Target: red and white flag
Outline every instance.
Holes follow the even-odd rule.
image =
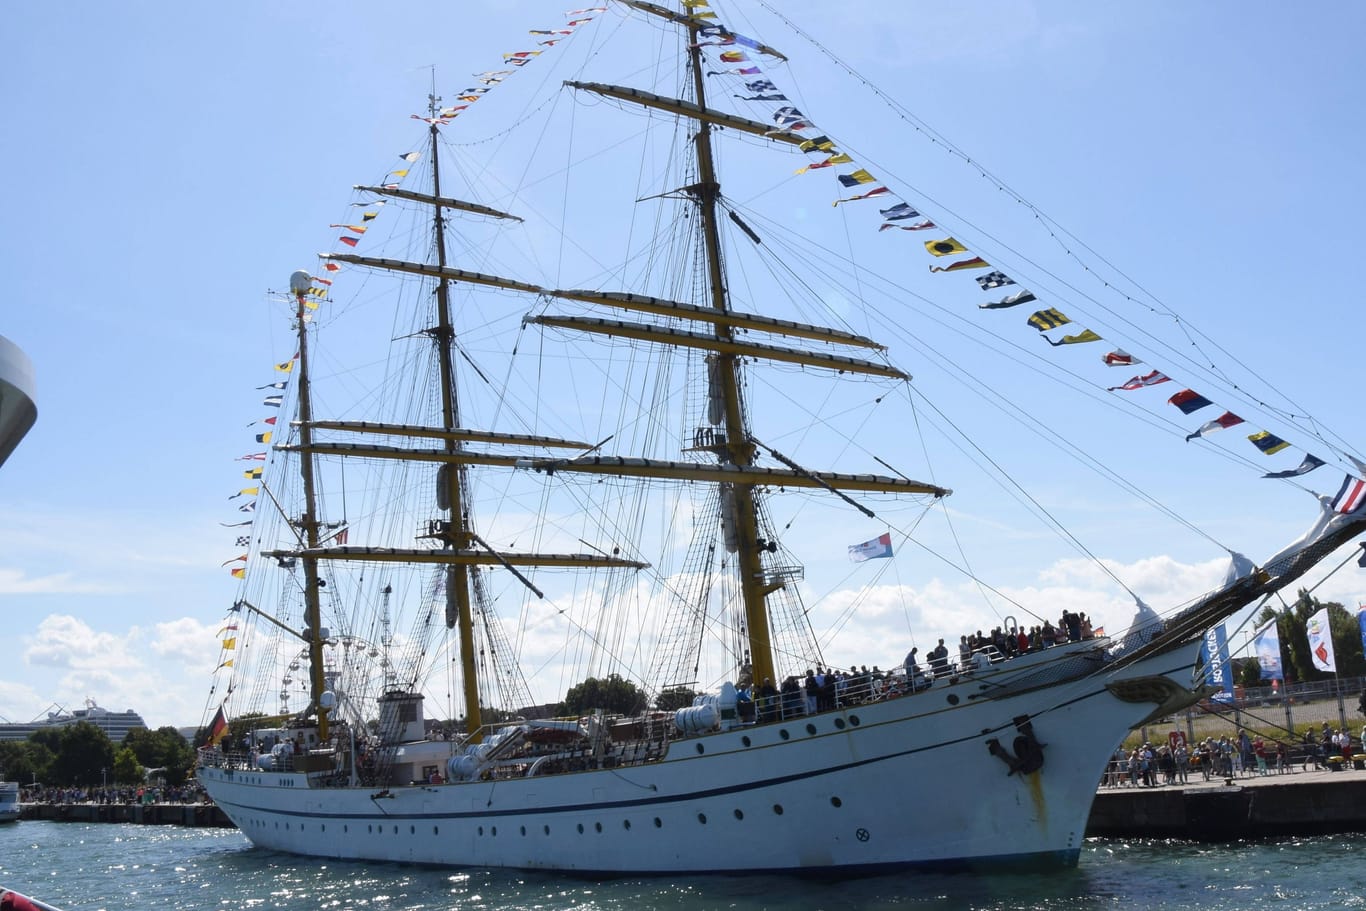
[[[1335,511],[1342,514],[1350,514],[1360,509],[1366,502],[1366,481],[1348,475],[1334,498],[1332,505]]]

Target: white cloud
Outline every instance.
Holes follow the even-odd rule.
[[[93,594],[111,590],[107,585],[79,581],[70,573],[66,572],[33,577],[29,577],[23,570],[10,568],[0,567],[0,594]]]
[[[213,630],[186,619],[157,625],[153,634],[135,624],[122,631],[98,631],[82,620],[62,613],[46,616],[32,635],[23,637],[22,658],[31,671],[24,682],[0,681],[0,712],[13,719],[29,720],[51,706],[80,707],[88,698],[111,710],[135,709],[152,726],[194,724],[200,719],[205,701],[210,667],[201,665],[212,660]],[[207,656],[193,662],[164,660],[181,656],[198,658],[200,654]]]
[[[36,635],[25,639],[24,659],[28,664],[58,668],[78,669],[136,667],[140,662],[129,645],[141,639],[141,631],[135,626],[123,635],[97,631],[76,617],[54,613],[40,623]]]

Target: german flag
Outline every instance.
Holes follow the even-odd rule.
[[[220,705],[209,727],[209,732],[207,740],[207,746],[216,746],[228,730],[228,723],[222,705]]]

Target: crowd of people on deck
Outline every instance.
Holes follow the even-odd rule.
[[[942,638],[926,655],[926,667],[921,667],[917,648],[910,649],[902,669],[913,691],[926,687],[940,677],[969,673],[990,663],[1060,645],[1094,638],[1097,634],[1086,614],[1064,610],[1056,627],[1047,620],[1026,630],[1023,626],[996,627],[986,636],[981,630],[959,637],[957,667],[950,663],[948,650]]]
[[[851,666],[848,670],[815,666],[801,675],[788,675],[779,685],[769,678],[755,684],[746,663],[737,682],[740,717],[765,722],[826,711],[832,709],[917,692],[932,685],[934,680],[967,674],[1001,660],[1063,644],[1094,638],[1097,634],[1086,614],[1064,611],[1056,627],[1048,620],[1027,630],[1022,627],[995,628],[986,636],[981,630],[959,637],[957,662],[953,661],[943,638],[924,655],[923,664],[918,648],[912,648],[901,665],[885,672],[876,666]]]
[[[1366,726],[1356,738],[1346,729],[1334,729],[1325,721],[1320,733],[1310,727],[1298,743],[1249,733],[1241,728],[1233,737],[1207,738],[1188,749],[1184,740],[1155,747],[1149,741],[1130,749],[1118,747],[1101,782],[1106,787],[1152,787],[1188,783],[1191,774],[1202,774],[1204,780],[1292,773],[1296,762],[1305,770],[1327,768],[1330,756],[1337,762],[1351,762],[1366,750]]]

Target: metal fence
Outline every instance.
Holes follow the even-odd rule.
[[[1138,731],[1143,741],[1166,741],[1167,732],[1177,730],[1184,732],[1189,743],[1211,737],[1233,736],[1241,728],[1280,738],[1299,736],[1312,727],[1317,733],[1325,723],[1333,730],[1343,729],[1359,735],[1366,720],[1358,707],[1366,682],[1364,677],[1345,677],[1280,686],[1236,687],[1232,699],[1204,701],[1162,721],[1151,723]]]

